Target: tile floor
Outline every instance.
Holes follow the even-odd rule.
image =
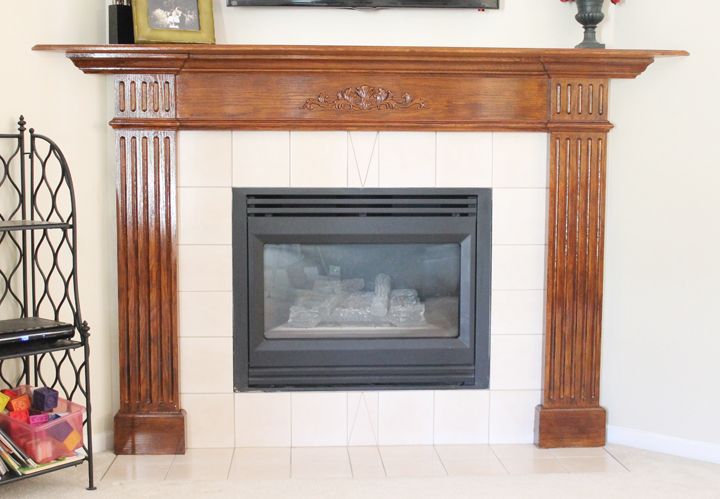
[[[431,477],[494,475],[521,475],[547,473],[628,472],[627,468],[614,456],[604,448],[542,450],[530,445],[440,445],[434,446],[328,447],[266,448],[209,449],[189,449],[184,456],[117,456],[103,477],[104,482],[132,480],[194,480],[295,479]]]
[[[669,499],[720,498],[720,465],[690,460],[617,445],[596,449],[568,449],[540,450],[528,445],[420,446],[293,448],[193,449],[183,456],[115,456],[106,452],[95,455],[97,491],[86,492],[83,487],[87,476],[86,465],[1,487],[0,497],[61,499],[78,497],[124,499],[147,498],[338,499],[476,499],[480,497],[516,498],[588,498]]]

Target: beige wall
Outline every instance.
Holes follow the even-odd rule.
[[[713,119],[720,105],[711,97],[719,81],[711,45],[712,21],[720,9],[713,0],[695,0],[693,10],[670,0],[631,0],[612,10],[602,36],[615,47],[689,48],[693,58],[658,63],[636,82],[616,82],[613,87],[612,120],[618,125],[610,140],[603,394],[611,425],[720,444],[716,415],[720,412],[717,391],[719,340],[717,317],[720,236],[714,214],[718,213],[720,174],[716,158],[705,152],[713,142]],[[117,398],[114,220],[114,172],[111,135],[107,132],[107,85],[103,77],[83,75],[58,55],[30,53],[33,43],[96,43],[105,41],[105,3],[99,0],[4,0],[0,24],[3,76],[0,80],[0,129],[11,131],[16,114],[25,113],[33,125],[57,140],[70,160],[78,192],[80,269],[84,315],[93,327],[93,389],[96,431],[108,435]],[[503,10],[481,13],[474,11],[382,10],[377,12],[319,9],[226,9],[224,0],[214,0],[219,43],[325,43],[415,45],[522,46],[570,47],[581,37],[572,17],[574,7],[556,0],[503,0]],[[22,78],[10,75],[22,71]]]

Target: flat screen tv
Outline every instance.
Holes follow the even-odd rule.
[[[499,9],[499,0],[227,0],[227,6],[302,6],[354,8],[398,8],[402,7],[427,8],[461,8],[484,9]]]

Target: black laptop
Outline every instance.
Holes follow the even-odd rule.
[[[31,318],[23,318],[7,320],[0,320],[0,345],[33,341],[52,340],[71,338],[74,334],[74,325],[41,318],[29,317]]]

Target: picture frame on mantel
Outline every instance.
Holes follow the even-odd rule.
[[[212,0],[133,0],[132,4],[133,12],[133,23],[136,43],[184,43],[215,44],[215,36]]]

